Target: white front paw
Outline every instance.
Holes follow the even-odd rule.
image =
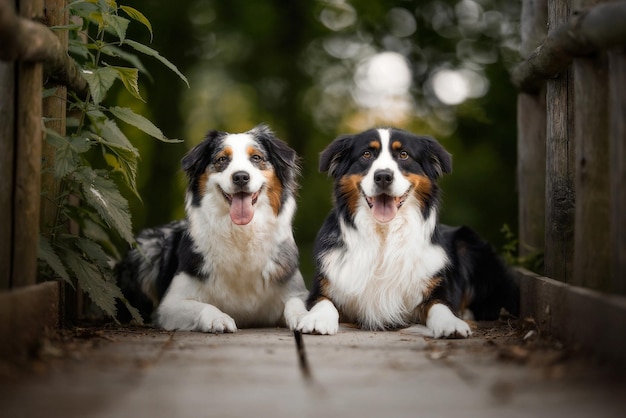
[[[196,329],[199,331],[211,333],[225,333],[223,332],[233,333],[237,331],[237,327],[233,318],[219,310],[219,309],[210,305],[203,308],[198,319],[198,323]]]
[[[429,309],[426,326],[432,330],[434,338],[468,338],[472,334],[469,325],[464,321],[453,314],[448,307],[442,304],[435,304]]]
[[[337,333],[339,324],[339,315],[337,310],[331,301],[327,300],[323,300],[315,305],[311,310],[300,319],[296,328],[297,329],[304,333],[311,334],[333,335]]]
[[[286,326],[291,330],[296,329],[298,324],[301,320],[308,312],[304,304],[303,300],[297,297],[293,297],[286,302],[284,310],[284,315]]]

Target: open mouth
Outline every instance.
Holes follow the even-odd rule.
[[[260,194],[261,190],[254,193],[242,192],[238,192],[230,195],[220,188],[223,195],[230,207],[230,211],[229,211],[232,222],[237,225],[247,225],[252,219],[254,215],[254,206],[256,203]]]
[[[373,215],[376,220],[381,223],[386,223],[392,220],[396,215],[399,208],[403,205],[409,194],[409,189],[402,195],[397,197],[382,193],[378,195],[369,197],[362,191],[364,197],[372,212]]]

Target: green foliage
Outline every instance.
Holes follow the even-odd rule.
[[[535,249],[530,250],[526,256],[521,256],[518,254],[519,240],[511,230],[508,224],[504,224],[500,231],[503,235],[504,241],[501,252],[501,256],[506,263],[511,266],[516,266],[523,267],[534,272],[543,272],[543,253]]]
[[[115,246],[110,243],[118,238],[133,246],[134,240],[128,202],[120,191],[120,186],[139,196],[136,182],[139,153],[117,124],[118,119],[163,142],[180,142],[168,138],[149,120],[126,107],[104,105],[109,91],[118,80],[132,97],[144,102],[139,90],[139,73],[147,73],[136,52],[155,58],[176,74],[188,85],[186,78],[174,65],[153,49],[127,38],[127,30],[133,21],[140,23],[153,35],[151,24],[141,12],[129,6],[118,6],[115,0],[77,0],[70,3],[70,13],[82,19],[82,24],[74,24],[51,29],[70,31],[69,52],[80,67],[89,87],[89,93],[85,99],[72,94],[68,101],[68,131],[66,137],[46,128],[46,140],[55,150],[53,173],[60,182],[60,193],[54,197],[58,210],[48,236],[40,236],[39,255],[42,276],[50,279],[59,278],[83,290],[98,307],[112,317],[116,316],[116,299],[124,303],[136,321],[141,322],[139,312],[128,304],[116,283],[112,266],[116,257]],[[110,57],[118,61],[127,62],[130,68],[104,62],[103,57]],[[79,235],[68,233],[71,224],[79,226]],[[120,10],[130,19],[119,15]]]

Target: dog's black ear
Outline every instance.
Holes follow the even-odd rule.
[[[266,124],[261,124],[252,129],[250,133],[258,139],[268,152],[267,156],[281,182],[285,186],[293,188],[295,185],[295,176],[299,171],[299,160],[296,152],[283,141],[276,137]]]
[[[343,135],[334,140],[326,149],[322,151],[320,155],[319,170],[321,172],[328,172],[329,175],[335,178],[339,176],[338,170],[339,163],[344,155],[349,151],[352,143],[353,137],[352,135]]]
[[[441,144],[434,139],[429,137],[424,137],[427,140],[426,149],[428,161],[426,161],[427,165],[431,167],[432,173],[430,173],[434,178],[438,178],[445,174],[451,173],[452,169],[452,159],[451,154],[446,151]]]
[[[182,168],[190,179],[196,178],[204,172],[210,160],[210,156],[215,143],[215,139],[220,136],[220,132],[213,130],[206,135],[204,140],[189,151],[182,159]]]

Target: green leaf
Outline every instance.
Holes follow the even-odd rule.
[[[61,260],[55,252],[50,243],[47,239],[40,235],[39,238],[38,251],[38,255],[37,257],[47,263],[58,276],[68,283],[73,287],[75,287],[71,280]]]
[[[102,15],[104,24],[106,29],[115,33],[119,40],[120,46],[125,39],[127,30],[130,20],[113,14],[105,13]]]
[[[105,25],[104,20],[103,14],[99,11],[95,11],[90,13],[86,16],[88,20],[98,25],[98,33],[100,33],[103,29]]]
[[[72,251],[68,251],[64,253],[66,263],[70,269],[75,275],[80,286],[89,296],[92,301],[106,313],[112,317],[117,322],[116,316],[117,312],[116,298],[123,302],[134,320],[140,324],[143,324],[143,320],[138,310],[130,305],[120,289],[114,281],[106,280],[106,276],[113,272],[106,266],[104,274],[93,264],[76,252]],[[103,249],[96,250],[92,244],[86,244],[90,252],[95,251],[98,253]],[[93,254],[99,259],[103,254]],[[88,257],[97,262],[99,262],[91,258],[89,253],[85,252]]]
[[[100,134],[105,141],[106,141],[107,145],[113,145],[124,148],[130,151],[137,157],[139,156],[139,152],[130,142],[115,122],[116,121],[110,119],[106,119],[101,127]]]
[[[104,272],[110,271],[109,258],[100,245],[94,241],[87,238],[81,237],[74,237],[75,243],[78,248],[84,253],[85,257],[95,262],[98,267]]]
[[[151,24],[147,18],[139,11],[131,7],[122,5],[121,4],[120,9],[122,10],[132,19],[137,21],[143,24],[149,30],[150,34],[150,42],[152,42],[153,37],[153,33]]]
[[[87,293],[92,301],[105,312],[115,319],[116,313],[116,298],[122,299],[123,295],[118,286],[114,283],[105,280],[99,270],[92,264],[81,257],[75,252],[71,251],[67,251],[64,258],[69,268],[75,275],[80,288]]]
[[[187,78],[179,71],[175,65],[159,54],[159,52],[142,44],[132,40],[127,39],[123,43],[130,46],[137,51],[157,59],[176,74],[186,83],[187,87],[190,87]]]
[[[70,55],[82,58],[83,60],[87,60],[90,54],[89,49],[83,41],[73,40],[70,39],[68,42],[68,51]]]
[[[115,117],[135,127],[153,137],[164,142],[170,142],[174,143],[183,141],[175,139],[169,139],[165,137],[161,130],[144,117],[135,113],[130,109],[116,106],[108,109]]]
[[[118,72],[118,77],[120,78],[128,92],[136,98],[144,102],[146,101],[141,97],[139,90],[138,83],[138,69],[134,68],[130,68],[114,66],[110,66],[109,68],[112,68]]]
[[[97,105],[103,100],[107,92],[113,84],[118,75],[117,71],[110,67],[102,67],[95,70],[83,70],[82,74],[88,83],[93,102]]]
[[[136,54],[129,53],[116,46],[112,45],[104,45],[100,50],[103,54],[114,57],[123,59],[139,70],[142,73],[147,75],[150,80],[152,80],[151,75],[139,59]]]
[[[86,202],[96,210],[100,216],[110,227],[114,228],[120,235],[124,239],[129,243],[135,242],[132,231],[131,218],[127,200],[120,193],[113,181],[100,175],[95,171],[87,167],[80,167],[73,175],[76,180],[80,183],[83,196]]]
[[[114,121],[110,120],[106,120],[100,132],[101,136],[97,138],[103,146],[107,148],[110,153],[105,155],[105,159],[110,166],[120,171],[123,177],[125,182],[137,197],[142,200],[136,187],[136,180],[139,156],[138,150],[134,148]]]
[[[70,31],[74,30],[76,31],[81,29],[83,24],[79,24],[73,23],[74,24],[49,26],[48,29],[53,30],[53,31],[58,30],[62,31],[65,30]]]
[[[55,176],[60,179],[73,172],[77,169],[77,164],[75,152],[73,151],[71,143],[64,137],[52,130],[45,128],[46,135],[46,141],[55,148],[54,169]]]

